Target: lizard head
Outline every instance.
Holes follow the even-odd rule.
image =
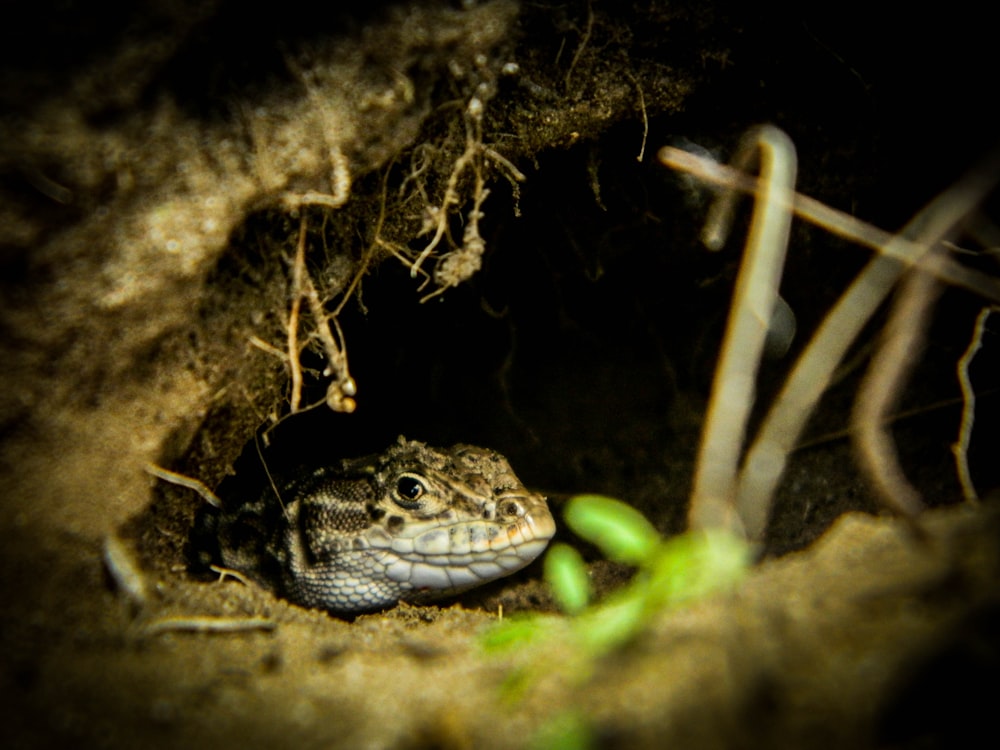
[[[345,613],[375,609],[403,600],[417,602],[457,593],[520,570],[539,556],[555,532],[555,523],[544,497],[525,488],[501,453],[465,444],[440,450],[403,438],[379,455],[345,461],[337,467],[321,470],[294,492],[285,514],[287,525],[278,540],[284,554],[284,589],[287,596],[298,603]]]

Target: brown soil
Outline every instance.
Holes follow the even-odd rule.
[[[770,120],[789,132],[799,149],[799,190],[894,230],[992,144],[982,80],[994,67],[986,23],[950,7],[931,19],[880,19],[842,5],[790,16],[738,3],[450,3],[349,4],[326,12],[296,1],[249,14],[238,4],[153,0],[121,7],[113,20],[90,16],[83,5],[37,2],[0,35],[0,296],[4,375],[0,404],[0,463],[3,473],[0,642],[0,736],[7,747],[544,747],[562,722],[577,723],[594,747],[957,747],[987,726],[1000,668],[1000,518],[994,505],[962,506],[950,451],[960,415],[955,370],[982,302],[958,289],[944,293],[894,431],[905,471],[931,505],[924,541],[879,511],[842,436],[859,373],[852,369],[826,397],[783,481],[762,562],[738,590],[662,616],[640,640],[580,671],[570,643],[552,643],[503,656],[485,654],[477,637],[498,615],[553,608],[538,567],[441,606],[407,607],[346,621],[296,607],[236,581],[210,582],[187,571],[186,538],[201,499],[144,471],[153,462],[237,495],[261,481],[258,448],[276,472],[381,448],[400,434],[432,443],[476,442],[505,452],[523,480],[560,501],[578,491],[610,493],[638,507],[667,535],[683,530],[699,426],[737,263],[737,243],[711,256],[697,242],[707,197],[654,159],[659,145],[696,143],[725,158],[746,126]],[[359,272],[368,271],[337,318],[358,388],[355,413],[317,408],[286,418],[291,395],[285,350],[296,242],[306,219],[306,269],[332,314]],[[417,256],[470,138],[487,189],[478,228],[486,247],[481,270],[431,300],[396,255]],[[869,254],[797,223],[782,291],[798,318],[796,351]],[[995,404],[985,383],[996,377],[996,346],[988,333],[972,376],[981,390],[970,460],[980,490],[997,485]],[[323,402],[326,362],[314,322],[302,312],[304,403]],[[108,536],[120,539],[147,593],[141,605],[121,591],[102,560]],[[457,249],[473,216],[477,188],[472,171],[459,174],[448,227]],[[767,405],[790,358],[765,363],[757,403]],[[598,590],[612,590],[628,572],[592,559]],[[232,632],[187,631],[213,615],[251,628]],[[472,99],[482,104],[481,135],[469,128]],[[532,677],[512,696],[511,674]]]

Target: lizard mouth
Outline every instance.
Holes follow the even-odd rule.
[[[402,534],[393,539],[388,549],[384,550],[387,577],[402,584],[408,584],[418,590],[461,591],[510,574],[528,565],[539,556],[555,533],[555,523],[543,500],[522,497],[515,515],[500,515],[492,520],[481,519],[456,521],[446,524],[436,523],[430,528],[425,524],[409,524]],[[500,502],[509,503],[509,497]]]

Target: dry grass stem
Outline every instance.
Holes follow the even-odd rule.
[[[755,199],[752,221],[740,270],[714,381],[697,463],[689,520],[692,528],[726,528],[741,532],[742,526],[735,510],[736,476],[750,410],[754,397],[755,378],[768,329],[775,307],[791,220],[790,206],[796,171],[795,147],[783,132],[771,126],[762,126],[749,132],[742,142],[735,160],[740,164],[746,164],[759,154],[761,177]],[[707,230],[707,245],[721,247],[731,221],[735,195],[732,191],[719,197],[713,208]]]
[[[921,416],[942,409],[962,405],[965,401],[960,397],[943,399],[904,410],[896,411],[886,417],[882,423],[882,427],[888,427],[902,422],[917,416]],[[798,441],[792,451],[798,453],[832,442],[851,438],[854,433],[853,427],[845,427],[845,428],[822,433],[806,440]]]
[[[768,521],[774,492],[783,473],[786,461],[821,395],[826,389],[839,362],[862,328],[882,303],[905,270],[905,265],[896,257],[910,249],[931,247],[937,244],[965,218],[992,189],[1000,162],[1000,152],[994,152],[980,165],[934,199],[908,223],[900,234],[892,238],[884,254],[871,260],[826,316],[793,367],[780,393],[769,411],[745,460],[739,481],[738,508],[751,538],[762,539]]]
[[[907,481],[889,430],[886,425],[906,385],[907,378],[924,347],[924,333],[942,286],[933,276],[920,270],[911,270],[901,284],[888,322],[881,333],[879,346],[871,361],[861,384],[852,414],[852,429],[859,462],[884,504],[904,517],[915,518],[925,507],[918,491]],[[933,256],[941,257],[939,250]]]
[[[899,234],[891,235],[806,197],[795,194],[790,184],[764,197],[773,178],[763,168],[759,180],[736,169],[668,147],[658,153],[664,165],[690,172],[705,181],[728,188],[712,208],[703,238],[710,248],[720,248],[725,241],[737,190],[754,192],[760,204],[765,200],[782,202],[774,207],[786,216],[791,210],[828,230],[879,250],[879,255],[870,261],[829,312],[800,355],[750,447],[735,483],[730,473],[738,454],[751,401],[759,351],[757,341],[731,335],[744,302],[735,299],[719,364],[696,473],[690,520],[692,526],[717,525],[732,527],[741,521],[750,539],[761,539],[766,529],[774,494],[788,457],[820,397],[827,388],[845,352],[909,266],[916,266],[925,280],[932,276],[973,290],[992,300],[1000,293],[1000,280],[968,269],[948,257],[929,255],[929,249],[937,246],[968,216],[993,188],[1000,166],[1000,151],[994,152],[915,216]],[[869,434],[876,441],[865,449],[870,466],[894,449],[877,441],[889,406],[907,370],[905,359],[894,364],[890,379],[870,385],[858,414],[871,410]],[[877,479],[885,484],[893,506],[907,514],[921,507],[902,488],[909,485],[883,474]],[[783,257],[788,225],[782,232],[775,231],[769,241],[782,243],[761,253],[768,262]],[[756,205],[751,234],[736,288],[739,295],[755,231],[762,231]],[[771,306],[758,306],[754,337],[766,331]],[[928,291],[917,289],[914,304],[928,304]],[[725,506],[727,498],[735,498],[737,517]],[[739,161],[746,161],[753,152],[743,149]],[[731,368],[731,383],[722,372]],[[743,361],[739,370],[731,362]],[[892,357],[891,348],[883,356]]]

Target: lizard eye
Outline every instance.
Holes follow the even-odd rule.
[[[412,475],[404,474],[398,478],[395,489],[396,496],[395,501],[400,505],[404,507],[411,508],[416,507],[420,499],[426,492],[426,487],[421,479]]]

